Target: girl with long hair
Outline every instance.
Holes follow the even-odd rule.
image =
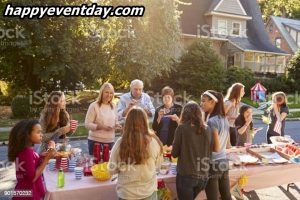
[[[287,115],[289,114],[289,110],[287,104],[288,103],[286,94],[283,92],[277,92],[272,95],[272,105],[269,107],[267,111],[271,120],[271,122],[268,126],[267,131],[267,141],[270,145],[271,142],[270,137],[275,136],[284,136],[285,123]]]
[[[159,168],[162,161],[163,150],[162,145],[158,137],[149,128],[147,115],[143,109],[138,107],[133,107],[127,114],[123,131],[122,137],[117,140],[112,150],[109,162],[109,171],[113,174],[118,174],[117,193],[120,199],[157,199],[157,189],[156,168]]]
[[[212,90],[208,90],[202,94],[201,99],[201,107],[205,113],[205,118],[209,127],[212,129],[212,133],[219,135],[220,147],[220,152],[212,152],[212,159],[210,171],[210,177],[207,185],[205,190],[208,200],[217,200],[220,192],[222,200],[230,200],[231,198],[230,189],[228,161],[226,157],[226,150],[227,142],[229,138],[229,123],[226,117],[225,112],[223,99],[223,95],[220,93]]]
[[[236,146],[237,136],[236,128],[235,125],[235,121],[239,114],[239,109],[241,100],[245,93],[244,87],[246,87],[243,84],[239,83],[234,83],[228,90],[227,95],[226,95],[224,104],[225,108],[225,113],[227,118],[229,122],[230,128],[230,142],[231,146]]]
[[[49,160],[54,157],[56,153],[54,149],[49,150],[42,161],[39,156],[33,149],[34,144],[40,144],[43,136],[41,126],[37,120],[26,119],[19,122],[13,127],[11,131],[9,136],[8,151],[8,160],[11,162],[15,162],[16,168],[16,173],[17,183],[15,187],[15,192],[20,191],[24,193],[24,190],[30,197],[30,199],[36,200],[40,200],[44,197],[46,192],[42,174]],[[15,196],[13,199],[28,199],[28,198]]]
[[[200,107],[196,102],[190,102],[184,106],[180,120],[180,124],[176,130],[175,134],[175,138],[173,143],[172,154],[173,157],[178,158],[177,168],[176,185],[177,192],[179,200],[194,200],[200,192],[205,189],[208,180],[209,172],[209,165],[212,151],[218,151],[219,147],[219,143],[218,134],[211,134],[211,129],[204,124]]]
[[[67,133],[71,132],[70,125],[70,117],[67,111],[66,110],[66,102],[64,93],[60,91],[54,91],[50,93],[50,94],[43,110],[41,113],[39,122],[40,122],[42,129],[43,135],[42,143],[40,149],[40,153],[44,153],[47,149],[48,143],[51,141],[58,142],[61,137],[65,137]]]

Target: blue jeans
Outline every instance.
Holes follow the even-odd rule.
[[[109,149],[111,150],[114,144],[113,142],[111,143],[103,143],[91,140],[88,139],[88,144],[89,154],[92,155],[94,154],[94,144],[98,144],[96,143],[100,144],[100,150],[102,153],[103,146],[104,144],[108,144],[109,145]]]
[[[179,200],[194,200],[201,191],[205,189],[207,182],[207,178],[199,179],[194,178],[190,177],[182,176],[178,174],[177,173],[176,180],[176,185],[177,195]]]

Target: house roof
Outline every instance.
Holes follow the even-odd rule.
[[[271,19],[274,23],[280,32],[281,34],[287,42],[290,47],[294,53],[296,53],[298,49],[297,43],[296,42],[292,37],[285,27],[285,25],[286,25],[296,30],[299,30],[300,32],[300,20],[297,20],[285,18],[275,16],[271,16]]]
[[[287,53],[277,48],[271,43],[267,34],[265,31],[264,23],[263,23],[260,10],[258,4],[256,0],[240,0],[240,2],[247,14],[247,15],[252,17],[252,19],[247,21],[247,38],[239,38],[227,37],[227,40],[239,47],[240,49],[245,51],[248,50],[271,53],[286,55]],[[208,11],[210,9],[216,6],[222,0],[191,0],[192,4],[191,6],[180,6],[180,8],[183,12],[181,16],[181,23],[182,33],[188,35],[192,35],[196,36],[200,34],[202,36],[210,37],[210,30],[209,23],[205,15]]]
[[[237,15],[242,15],[246,16],[247,14],[244,9],[243,6],[241,6],[240,0],[212,0],[211,5],[208,12],[213,11],[224,13],[229,13]]]

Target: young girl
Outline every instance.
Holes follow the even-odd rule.
[[[238,117],[240,104],[241,100],[245,93],[244,89],[244,85],[240,83],[235,83],[229,88],[227,94],[225,98],[225,104],[224,102],[225,109],[225,113],[227,118],[229,122],[230,128],[230,142],[231,146],[236,146],[237,139],[237,135],[235,125],[235,121],[237,117]]]
[[[16,169],[16,173],[17,183],[14,191],[21,191],[25,192],[30,196],[22,196],[18,195],[12,198],[15,199],[30,199],[39,200],[44,197],[45,193],[45,188],[42,173],[48,163],[49,159],[54,158],[55,154],[55,150],[52,149],[48,151],[45,157],[41,163],[39,156],[33,149],[33,145],[41,143],[42,138],[41,127],[37,120],[22,120],[14,126],[10,133],[9,137],[8,152],[8,160],[12,162],[15,161]]]
[[[204,121],[202,119],[202,114],[199,105],[193,102],[189,102],[184,108],[180,120],[180,124],[176,130],[175,134],[175,138],[173,143],[172,156],[176,158],[178,157],[177,170],[176,183],[176,187],[179,200],[191,200],[195,199],[200,192],[205,189],[207,183],[209,172],[209,165],[212,151],[210,150],[218,151],[219,146],[218,135],[216,134],[212,134],[210,129],[204,125]],[[199,166],[199,161],[201,163]]]
[[[46,152],[49,141],[51,141],[58,142],[60,137],[64,137],[65,135],[71,131],[70,128],[70,119],[69,115],[66,110],[66,105],[65,96],[63,92],[57,91],[52,91],[49,96],[46,104],[42,112],[39,120],[42,128],[43,137],[42,142],[42,144],[40,148],[40,153]]]
[[[240,109],[240,113],[238,117],[235,122],[235,125],[237,129],[237,146],[244,146],[245,143],[252,143],[252,137],[255,136],[251,134],[256,134],[256,130],[253,128],[253,124],[252,111],[251,107],[246,105],[243,105]]]
[[[229,138],[229,123],[225,115],[224,105],[223,100],[223,95],[217,91],[208,90],[202,94],[201,99],[201,106],[205,114],[208,125],[212,130],[212,134],[216,134],[219,136],[220,146],[220,152],[212,152],[212,160],[210,174],[210,178],[207,185],[205,190],[208,200],[217,200],[220,192],[222,200],[231,200],[229,177],[228,161],[226,157],[226,151],[227,142]]]
[[[115,104],[112,102],[114,95],[114,90],[113,86],[109,83],[104,83],[101,87],[99,93],[99,97],[95,102],[91,103],[87,112],[85,120],[85,126],[89,131],[88,141],[89,155],[93,155],[94,144],[96,143],[100,144],[100,149],[102,149],[104,144],[108,144],[110,149],[111,149],[114,143],[115,135],[115,129],[120,127],[117,124],[118,118]]]
[[[128,112],[124,127],[124,131],[122,137],[117,140],[112,150],[109,162],[109,171],[113,174],[118,174],[117,193],[120,199],[149,199],[157,200],[157,189],[156,168],[160,166],[162,159],[163,148],[161,143],[155,134],[149,128],[147,115],[142,108],[134,107]]]
[[[271,142],[270,137],[275,136],[284,136],[285,122],[286,118],[289,113],[289,110],[287,104],[287,98],[284,92],[277,92],[272,95],[272,104],[268,110],[270,118],[271,118],[271,122],[268,126],[267,133],[267,141],[270,145]]]

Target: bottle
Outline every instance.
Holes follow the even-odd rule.
[[[63,170],[61,168],[58,173],[57,187],[59,188],[63,188],[64,186],[64,179],[65,179]]]
[[[103,147],[103,151],[102,156],[103,162],[108,162],[109,160],[109,145],[108,144],[104,144]]]

